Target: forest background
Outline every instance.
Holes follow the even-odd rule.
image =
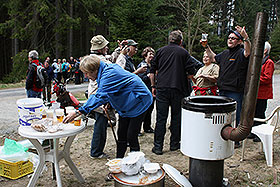
[[[139,43],[136,59],[137,64],[141,61],[141,52],[147,45],[157,49],[167,44],[168,33],[175,29],[179,29],[183,31],[184,35],[184,42],[189,53],[199,60],[202,60],[203,50],[199,43],[202,33],[209,33],[208,40],[211,47],[217,54],[226,48],[226,41],[229,30],[234,29],[235,25],[245,26],[251,40],[252,39],[254,30],[254,25],[257,12],[266,12],[269,18],[267,28],[267,34],[266,38],[272,45],[271,57],[275,62],[279,61],[280,54],[280,24],[278,20],[279,15],[278,11],[280,4],[279,0],[158,0],[0,0],[0,52],[1,56],[0,61],[0,82],[5,83],[11,83],[18,82],[25,78],[28,64],[27,57],[28,50],[36,49],[39,53],[41,62],[47,56],[54,58],[68,58],[72,56],[75,58],[89,54],[90,44],[90,40],[94,35],[101,34],[109,40],[110,53],[118,46],[117,40],[132,39]]]

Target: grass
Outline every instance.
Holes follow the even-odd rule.
[[[0,89],[16,88],[24,87],[25,85],[25,80],[22,81],[18,83],[16,83],[6,84],[0,83]]]
[[[76,93],[71,93],[80,101],[87,100],[86,96],[85,98],[85,93],[83,92],[74,92]]]

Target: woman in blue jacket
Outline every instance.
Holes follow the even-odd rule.
[[[85,56],[81,62],[80,67],[85,76],[92,80],[97,80],[98,88],[96,94],[90,96],[87,102],[75,112],[72,112],[65,117],[64,122],[66,123],[71,121],[76,117],[82,114],[87,114],[99,106],[109,103],[120,115],[117,133],[118,137],[117,150],[117,158],[124,158],[128,143],[131,151],[139,151],[140,147],[138,139],[138,133],[141,127],[141,123],[144,116],[144,113],[152,103],[153,98],[149,90],[138,76],[127,71],[115,64],[107,64],[92,56]]]

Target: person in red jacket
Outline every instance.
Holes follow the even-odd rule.
[[[271,44],[270,46],[269,42],[265,42],[264,53],[263,58],[261,71],[259,88],[258,93],[256,108],[254,117],[257,118],[265,119],[265,112],[267,108],[267,100],[269,99],[273,99],[273,86],[272,86],[274,67],[274,63],[269,57],[269,53],[271,49]],[[260,142],[260,139],[255,135],[251,133],[248,137],[248,138],[252,138],[254,142]],[[259,124],[261,123],[255,121],[253,126],[261,125]]]
[[[36,85],[37,70],[37,66],[41,64],[38,59],[39,57],[38,52],[35,50],[31,50],[28,55],[29,65],[27,72],[26,85],[27,97],[30,98],[41,98],[41,94],[43,90],[41,86],[41,88]]]

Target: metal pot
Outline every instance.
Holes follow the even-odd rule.
[[[127,179],[126,179],[123,174],[121,178],[120,175],[120,174],[113,175],[115,187],[129,187],[133,186],[133,187],[137,186],[146,187],[164,187],[165,175],[165,171],[162,169],[158,171],[159,177],[154,181],[150,183],[144,184],[139,184],[139,181],[132,182],[131,180],[128,180],[129,176],[127,176]]]

